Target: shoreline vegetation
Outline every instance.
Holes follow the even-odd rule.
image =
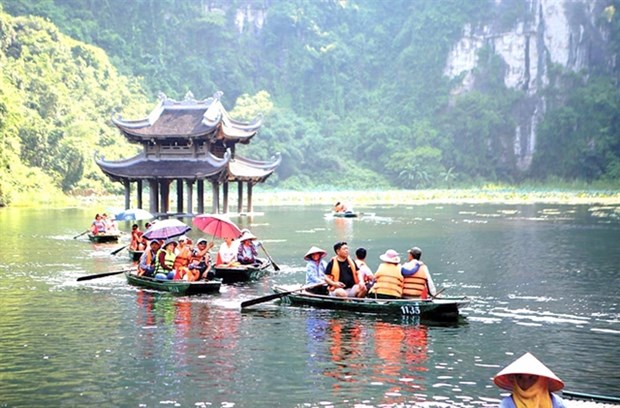
[[[253,194],[253,207],[287,206],[324,205],[331,208],[338,200],[348,203],[354,210],[361,207],[377,205],[416,205],[439,204],[502,204],[513,205],[517,204],[612,205],[620,205],[620,190],[533,188],[509,187],[482,187],[478,188],[446,189],[406,190],[385,190],[327,191],[285,191],[256,189]],[[88,196],[74,196],[32,197],[14,202],[10,207],[17,208],[39,206],[43,205],[57,208],[78,206],[119,207],[123,206],[124,199],[122,195],[92,195]],[[229,203],[231,211],[237,206],[236,194],[230,194]],[[205,198],[205,209],[210,209],[211,197],[207,194]],[[173,199],[175,195],[171,194],[171,210],[176,206]],[[244,208],[246,203],[247,196],[244,196]],[[148,197],[144,204],[148,204]]]

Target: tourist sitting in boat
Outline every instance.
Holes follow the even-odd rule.
[[[189,281],[194,281],[198,279],[199,273],[189,270],[188,266],[190,262],[192,248],[188,241],[188,237],[184,235],[179,237],[177,246],[175,249],[175,253],[176,255],[174,263],[173,268],[176,272],[175,279],[181,279]]]
[[[131,234],[130,249],[134,251],[142,251],[145,249],[143,239],[142,240],[143,231],[141,231],[138,225],[139,224],[133,224],[131,230]]]
[[[367,254],[367,250],[361,246],[360,248],[356,249],[356,256],[355,263],[358,268],[359,272],[359,280],[365,283],[367,292],[372,287],[375,281],[374,275],[371,270],[368,266],[365,261]]]
[[[229,236],[223,237],[224,241],[221,245],[217,255],[216,261],[216,265],[222,265],[231,266],[238,265],[237,259],[238,247],[238,242],[234,241],[233,237]]]
[[[323,258],[327,255],[327,252],[313,245],[304,256],[304,260],[307,260],[306,271],[306,278],[305,285],[316,285],[321,283],[325,283],[325,273],[326,263]],[[308,289],[309,292],[322,295],[327,295],[328,293],[326,284],[324,285]]]
[[[94,235],[101,234],[105,234],[106,230],[106,226],[103,220],[103,218],[100,214],[96,214],[95,218],[91,225],[91,233]]]
[[[493,382],[499,387],[503,389],[512,392],[510,396],[503,398],[499,405],[499,408],[537,408],[541,407],[552,408],[565,408],[566,406],[561,398],[552,393],[561,390],[564,386],[563,381],[556,376],[553,372],[531,354],[527,353],[503,369],[493,378]]]
[[[252,233],[247,230],[245,230],[240,238],[238,239],[239,243],[237,254],[237,260],[240,264],[245,265],[257,265],[262,262],[256,257],[258,256],[257,247],[254,242],[257,238]]]
[[[405,298],[416,298],[427,299],[429,295],[433,298],[436,294],[436,289],[427,266],[422,262],[420,261],[422,254],[421,248],[414,247],[407,251],[408,259],[406,263],[401,266],[401,273],[404,279],[402,297]]]
[[[333,211],[337,213],[345,212],[347,209],[347,208],[345,204],[338,201],[334,206]]]
[[[399,255],[394,249],[390,249],[380,256],[380,260],[382,261],[374,275],[375,279],[375,283],[369,293],[369,297],[384,299],[397,299],[402,297],[403,285],[403,275],[401,274],[400,259]]]
[[[176,246],[178,245],[176,241],[172,240],[169,240],[164,243],[163,247],[158,251],[155,270],[155,279],[164,280],[170,280],[174,279],[176,272],[174,269],[174,262],[176,257],[175,250]]]
[[[118,234],[120,233],[117,226],[114,216],[113,215],[110,219],[105,212],[102,215],[102,220],[105,225],[105,227],[106,233],[111,234]]]
[[[366,288],[363,282],[360,283],[357,267],[354,262],[349,256],[349,250],[346,242],[337,242],[333,247],[336,254],[327,264],[325,272],[325,280],[329,285],[328,290],[330,296],[343,297],[364,297],[367,293]]]
[[[149,247],[142,255],[139,262],[137,275],[150,277],[154,276],[156,265],[157,259],[157,255],[161,246],[160,242],[158,240],[154,240],[150,242]]]
[[[214,278],[214,273],[210,272],[213,276],[205,275],[207,269],[210,262],[210,256],[208,251],[214,246],[213,242],[207,244],[207,240],[201,238],[197,242],[196,247],[192,249],[190,258],[190,262],[188,268],[193,274],[197,274],[198,277],[194,280],[201,279],[205,279],[209,280]]]

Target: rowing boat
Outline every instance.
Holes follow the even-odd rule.
[[[620,397],[613,396],[609,396],[593,394],[562,390],[562,398],[571,400],[590,401],[595,403],[599,406],[598,404],[604,404],[604,406],[612,405],[613,406],[620,406]]]
[[[354,212],[347,211],[345,212],[333,212],[332,215],[333,217],[346,218],[353,218],[358,217],[358,214]]]
[[[121,234],[93,234],[89,233],[88,236],[90,241],[92,242],[99,243],[103,243],[118,242],[120,235]]]
[[[144,251],[140,250],[136,250],[128,249],[129,256],[132,261],[139,261]]]
[[[125,276],[129,284],[155,290],[168,292],[176,294],[188,295],[219,292],[221,285],[221,280],[208,280],[210,281],[201,280],[190,282],[182,280],[159,280],[149,277],[141,276],[137,276],[133,270],[125,272]]]
[[[336,310],[344,310],[362,313],[375,313],[387,315],[398,315],[417,316],[421,318],[437,320],[457,320],[460,314],[459,310],[469,304],[469,299],[462,297],[440,298],[432,300],[404,299],[347,298],[335,297],[310,293],[305,291],[289,294],[282,301],[293,306],[302,306]],[[275,293],[290,291],[290,287],[276,286],[273,289]]]
[[[267,273],[267,269],[271,266],[271,262],[267,259],[259,259],[260,264],[243,265],[233,266],[216,265],[212,268],[214,269],[216,278],[222,279],[223,283],[228,283],[250,281],[258,279]]]

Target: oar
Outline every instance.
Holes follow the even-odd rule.
[[[436,295],[430,295],[431,300],[437,298],[437,296],[443,292],[446,288],[444,286],[443,288],[439,290],[439,291],[434,294]]]
[[[128,245],[125,245],[111,252],[111,255],[115,255],[121,251],[121,250],[125,249]]]
[[[262,303],[287,296],[293,293],[322,286],[326,283],[318,283],[299,288],[294,290],[273,294],[257,298],[242,302],[241,305],[241,309],[257,304]]]
[[[92,275],[85,276],[77,278],[77,281],[82,281],[100,278],[103,277],[114,275],[121,274],[125,272],[133,270],[133,268],[128,268],[130,269],[126,269],[117,271],[103,273]]]
[[[275,271],[279,271],[280,270],[279,266],[275,263],[267,251],[264,246],[265,245],[261,243],[260,246],[273,266]]]
[[[89,232],[91,230],[85,230],[85,231],[73,237],[73,239],[75,239]]]

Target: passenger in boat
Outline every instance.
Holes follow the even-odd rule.
[[[174,279],[176,272],[173,267],[176,256],[175,251],[176,246],[178,245],[176,241],[172,240],[167,240],[164,244],[162,248],[158,251],[157,256],[155,271],[155,279],[164,280],[170,280]]]
[[[237,255],[237,260],[240,264],[245,265],[257,265],[262,262],[256,257],[258,256],[257,247],[254,242],[257,238],[250,232],[246,230],[243,234],[239,239],[239,243]]]
[[[349,249],[346,242],[337,242],[334,246],[334,250],[336,254],[327,264],[325,272],[325,280],[328,284],[329,295],[337,297],[364,297],[366,294],[366,288],[362,281],[360,284],[357,267],[349,255]]]
[[[141,251],[145,249],[142,237],[143,233],[140,229],[137,223],[132,225],[131,234],[130,249],[134,251]]]
[[[220,265],[233,266],[236,264],[238,264],[236,259],[238,251],[238,242],[234,241],[233,237],[229,236],[223,237],[224,241],[221,245],[219,250],[217,254],[216,265]]]
[[[214,246],[213,242],[207,244],[207,240],[201,238],[197,242],[196,247],[192,249],[190,261],[188,268],[193,273],[198,272],[198,279],[205,279],[209,280],[214,278],[214,273],[209,271],[206,276],[207,269],[210,262],[210,256],[208,251]]]
[[[337,213],[345,212],[346,210],[346,206],[342,203],[339,200],[334,206],[333,211]]]
[[[105,213],[103,213],[102,216],[102,221],[104,222],[105,226],[106,233],[111,234],[118,234],[119,232],[114,216],[110,217]]]
[[[326,263],[323,258],[327,255],[327,252],[313,245],[304,256],[304,260],[307,260],[306,271],[306,280],[305,285],[314,285],[322,283],[325,283],[325,273]],[[308,289],[309,292],[322,295],[328,295],[327,284],[320,286]]]
[[[389,249],[379,257],[382,262],[374,275],[375,279],[375,283],[370,291],[369,296],[370,297],[382,299],[397,299],[402,297],[403,285],[403,275],[401,274],[400,257],[398,253],[393,249]]]
[[[359,272],[359,280],[365,284],[367,292],[372,287],[375,282],[374,276],[371,270],[368,266],[365,261],[367,254],[367,250],[362,247],[357,248],[355,253],[356,255],[355,263],[358,268]]]
[[[422,253],[421,249],[417,247],[413,247],[407,251],[408,259],[406,263],[401,266],[401,273],[404,279],[402,297],[405,298],[417,298],[426,299],[430,296],[432,297],[436,295],[436,289],[427,266],[421,261],[420,261]]]
[[[100,234],[104,234],[106,231],[106,226],[103,220],[103,218],[100,214],[96,214],[95,218],[91,225],[91,233],[94,235]]]
[[[144,251],[140,259],[138,269],[137,276],[145,276],[150,277],[154,276],[156,265],[157,259],[157,255],[161,246],[160,242],[156,240],[151,241],[148,249]]]
[[[512,392],[510,396],[503,398],[498,407],[501,408],[565,408],[566,406],[563,400],[558,396],[552,393],[561,390],[564,386],[563,381],[556,376],[553,372],[531,354],[527,353],[503,369],[493,378],[493,382],[499,387],[503,389]]]
[[[175,250],[176,257],[174,263],[173,268],[176,272],[175,279],[182,279],[186,280],[191,281],[197,280],[199,276],[198,272],[189,271],[188,266],[190,262],[191,254],[192,249],[190,244],[188,244],[188,237],[184,235],[179,237],[177,246]]]

